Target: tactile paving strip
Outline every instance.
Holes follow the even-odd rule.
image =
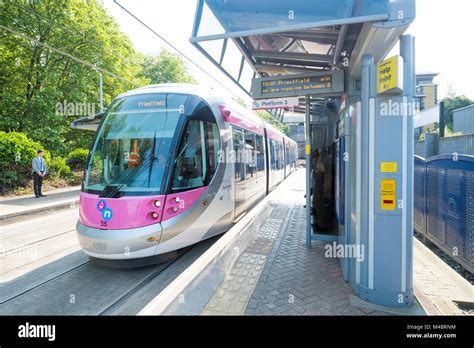
[[[278,220],[274,219],[270,219],[263,223],[260,229],[259,228],[258,238],[276,239],[280,231],[279,227],[282,225],[283,221],[278,219]]]
[[[261,237],[254,239],[250,244],[245,250],[247,252],[256,254],[269,255],[273,247],[274,242],[275,241],[269,238],[259,238]]]
[[[256,237],[239,257],[231,269],[226,276],[223,282],[206,306],[202,313],[205,315],[236,315],[243,314],[255,288],[258,280],[265,265],[267,258],[271,251],[275,241],[284,225],[284,220],[288,218],[289,209],[275,209],[270,216],[261,226]]]
[[[243,314],[257,283],[258,279],[265,264],[267,256],[263,255],[244,252],[239,258],[225,278],[221,285],[209,302],[202,313],[206,315],[233,314]]]

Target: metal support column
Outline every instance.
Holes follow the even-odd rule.
[[[99,97],[100,101],[99,102],[100,112],[103,112],[103,83],[102,74],[99,70]]]
[[[413,209],[413,197],[414,175],[413,169],[414,147],[414,139],[413,135],[414,129],[414,97],[416,93],[415,43],[415,38],[410,35],[403,35],[400,39],[400,53],[404,61],[404,81],[405,86],[403,95],[408,105],[412,106],[407,108],[407,113],[405,117],[406,126],[404,131],[404,135],[406,146],[403,150],[405,160],[403,164],[404,183],[403,194],[404,205],[403,210],[404,224],[406,228],[406,234],[402,236],[402,286],[401,290],[405,295],[409,294],[412,298],[413,284],[413,219],[412,215]]]
[[[312,235],[312,230],[311,207],[311,151],[312,153],[311,144],[311,121],[310,112],[311,114],[310,96],[306,96],[306,111],[305,115],[306,133],[306,150],[305,148],[306,156],[306,242],[308,247],[311,247]]]
[[[362,57],[361,80],[361,156],[360,160],[361,166],[361,171],[360,182],[356,184],[360,186],[361,197],[360,218],[359,224],[360,228],[359,234],[361,243],[364,247],[364,259],[368,261],[360,275],[360,279],[361,283],[366,285],[369,289],[373,289],[374,269],[374,256],[373,258],[374,245],[373,236],[374,238],[372,216],[371,212],[373,211],[374,197],[371,193],[371,187],[374,187],[373,179],[370,175],[370,160],[369,156],[371,143],[374,141],[374,135],[370,131],[370,118],[375,116],[370,115],[369,105],[371,85],[374,81],[371,71],[374,64],[374,59],[372,55],[367,54]]]

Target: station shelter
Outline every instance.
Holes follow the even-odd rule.
[[[191,43],[229,78],[256,101],[298,97],[296,108],[305,114],[306,196],[306,232],[308,248],[315,242],[335,243],[341,250],[341,264],[344,276],[359,297],[368,302],[393,307],[410,307],[413,303],[413,166],[414,150],[413,121],[415,86],[415,39],[404,33],[416,17],[416,0],[226,0],[200,0],[197,5]],[[271,111],[279,120],[283,118],[281,111]],[[398,43],[399,53],[388,56]]]

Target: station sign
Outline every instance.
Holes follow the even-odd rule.
[[[296,96],[292,98],[267,99],[261,100],[257,100],[253,101],[252,105],[252,109],[255,110],[264,110],[269,109],[288,108],[295,107],[299,106],[299,100]]]
[[[386,180],[381,180],[380,184],[381,196],[381,200],[380,204],[382,210],[396,210],[396,180],[390,179],[384,179]]]
[[[384,60],[377,65],[377,95],[392,95],[401,94],[403,91],[403,59],[399,56],[395,56]]]
[[[340,94],[344,92],[344,72],[337,70],[324,72],[299,74],[265,78],[256,78],[252,80],[252,87],[251,91],[252,97],[256,100],[270,98],[281,98],[310,95],[329,95]]]
[[[380,165],[380,172],[385,173],[397,173],[398,171],[398,163],[396,162],[381,162]]]

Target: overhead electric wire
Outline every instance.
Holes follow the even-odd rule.
[[[196,63],[190,58],[166,39],[145,23],[128,10],[123,6],[116,0],[114,0],[114,4],[115,3],[131,16],[150,31],[164,42],[171,47],[182,56],[191,63],[204,73],[223,87],[233,95],[237,97],[239,96],[237,94],[222,83]]]
[[[100,67],[96,65],[83,60],[68,53],[49,45],[27,35],[19,32],[15,30],[0,24],[0,28],[1,28],[19,37],[26,39],[39,45],[47,48],[57,53],[67,57],[77,62],[87,66],[93,69],[102,73],[105,73],[111,76],[131,84],[137,86],[141,86],[137,81],[133,81]]]
[[[57,53],[67,57],[79,63],[86,65],[93,69],[110,75],[116,78],[136,86],[141,85],[135,81],[130,80],[105,69],[76,57],[71,54],[56,48],[15,30],[0,24],[0,28],[1,28],[15,35],[23,38],[47,48]],[[229,88],[223,83],[218,80],[190,58],[179,49],[132,13],[127,9],[115,0],[114,1],[116,4],[131,16],[165,43],[213,80],[223,87],[233,95],[238,97],[237,93]],[[58,24],[44,16],[34,11],[16,3],[11,3],[14,5],[58,27],[60,27]],[[74,33],[67,29],[61,28],[63,30],[69,33],[74,34]],[[96,43],[90,42],[95,46],[100,48]],[[138,66],[138,65],[130,62],[131,65]],[[85,35],[81,31],[81,35]]]
[[[29,12],[30,13],[42,19],[68,33],[74,36],[78,33],[74,32],[57,24],[57,23],[33,10],[16,3],[10,3],[14,5],[17,7]],[[103,48],[96,43],[92,41],[87,42],[102,50]],[[84,40],[86,38],[86,34],[82,31],[78,31]],[[132,62],[127,62],[130,64],[136,67],[141,67],[140,65]],[[123,60],[124,60],[124,56],[119,56],[117,57]]]

